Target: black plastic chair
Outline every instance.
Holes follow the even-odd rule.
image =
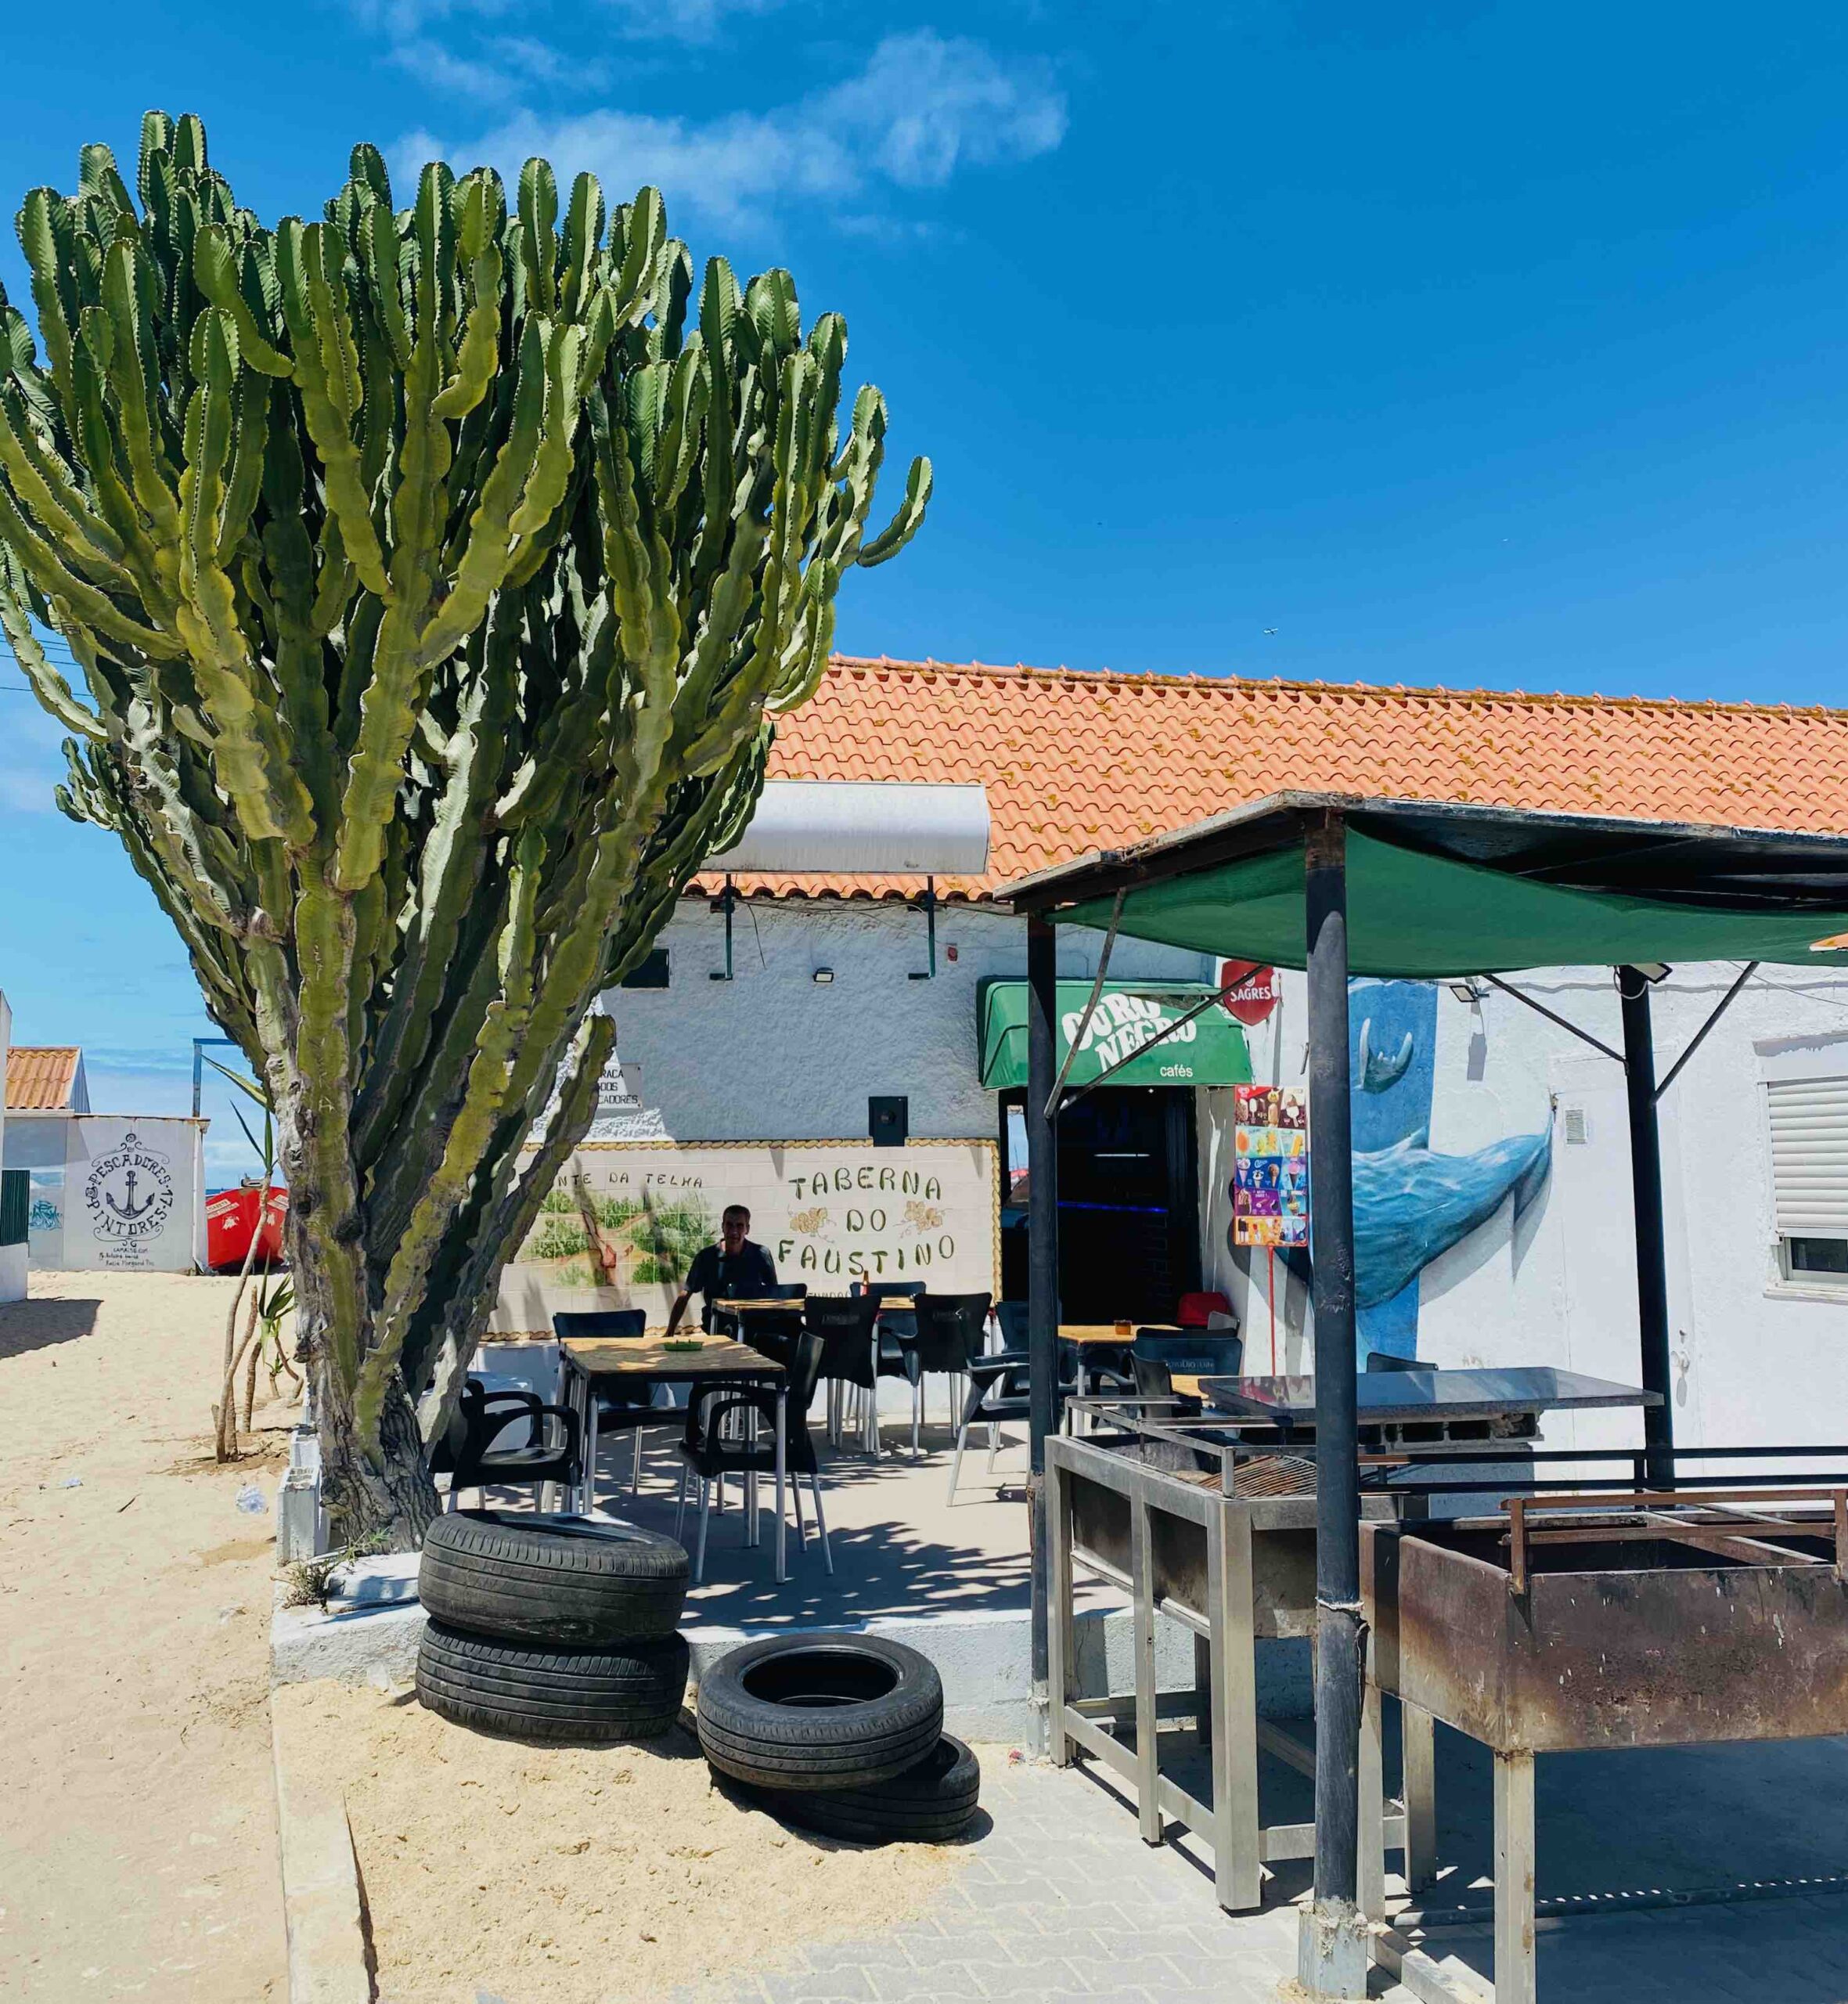
[[[985,1330],[992,1298],[987,1292],[953,1295],[933,1295],[920,1289],[914,1297],[913,1331],[905,1350],[913,1390],[913,1453],[919,1454],[925,1404],[923,1379],[931,1373],[947,1375],[951,1380],[950,1418],[953,1429],[963,1403],[962,1386],[972,1361],[983,1354]]]
[[[791,1296],[791,1306],[786,1310],[751,1309],[739,1311],[737,1339],[787,1368],[794,1357],[796,1343],[803,1331],[804,1320],[800,1296]]]
[[[894,1302],[913,1303],[926,1291],[925,1284],[920,1282],[881,1282],[860,1283],[855,1292],[870,1293],[884,1311],[879,1320],[882,1335],[893,1339],[902,1350],[909,1346],[916,1330],[915,1313],[892,1307]]]
[[[989,1432],[987,1471],[992,1476],[1000,1444],[999,1426],[1002,1422],[1030,1418],[1030,1359],[1024,1348],[992,1351],[970,1360],[968,1383],[950,1472],[948,1500],[954,1503],[963,1456],[972,1425],[985,1424]],[[1075,1357],[1076,1346],[1061,1344],[1058,1381],[1054,1388],[1054,1428],[1062,1424],[1065,1400],[1076,1394],[1076,1379],[1065,1363],[1065,1352]]]
[[[877,1395],[879,1379],[909,1376],[904,1351],[895,1337],[881,1329],[877,1319],[879,1300],[870,1292],[844,1296],[809,1295],[804,1303],[804,1328],[823,1339],[820,1375],[829,1385],[828,1439],[838,1444],[844,1418],[842,1391],[847,1386],[858,1389],[861,1410],[857,1423],[868,1452],[876,1456],[881,1453]]]
[[[432,1473],[446,1471],[451,1475],[447,1508],[456,1509],[463,1489],[560,1483],[569,1488],[580,1479],[580,1429],[577,1414],[567,1407],[544,1402],[532,1391],[514,1389],[488,1391],[477,1378],[465,1382],[455,1418],[430,1458]],[[493,1445],[504,1431],[524,1420],[530,1429],[526,1445],[499,1449]]]
[[[1061,1340],[1058,1348],[1058,1375],[1077,1383],[1082,1372],[1085,1391],[1129,1391],[1131,1384],[1126,1370],[1129,1337],[1124,1337],[1121,1351],[1114,1345],[1090,1345],[1093,1356],[1086,1360],[1080,1353],[1081,1345]],[[1000,1328],[1000,1347],[1026,1355],[1026,1303],[1023,1300],[999,1300],[994,1307],[994,1320]],[[1104,1361],[1104,1357],[1122,1357],[1126,1362],[1122,1371]],[[1059,1303],[1054,1312],[1061,1323],[1064,1320],[1064,1303]]]
[[[682,1462],[675,1536],[679,1537],[684,1524],[688,1476],[696,1476],[700,1485],[698,1533],[692,1575],[695,1584],[703,1582],[712,1483],[732,1474],[774,1476],[776,1389],[766,1385],[720,1387],[693,1401],[679,1450]],[[785,1412],[785,1470],[794,1489],[798,1542],[805,1550],[806,1534],[801,1498],[801,1481],[809,1480],[827,1572],[834,1570],[819,1482],[819,1459],[808,1423],[808,1411],[820,1377],[825,1345],[821,1335],[805,1331],[797,1338],[787,1375]],[[755,1512],[746,1526],[747,1541],[754,1541],[758,1530]],[[768,1425],[768,1438],[756,1425],[760,1419]],[[747,1421],[744,1430],[728,1422]]]
[[[631,1494],[639,1494],[645,1431],[650,1428],[678,1426],[680,1411],[670,1387],[648,1385],[626,1387],[610,1383],[596,1389],[597,1434],[629,1432],[634,1438]],[[554,1332],[559,1340],[616,1342],[641,1339],[647,1333],[647,1311],[636,1310],[555,1312],[553,1317]],[[586,1474],[586,1509],[595,1510],[596,1472],[593,1467]]]
[[[1140,1355],[1133,1350],[1130,1357],[1131,1371],[1141,1412],[1152,1418],[1194,1417],[1202,1410],[1199,1400],[1174,1391],[1169,1365],[1153,1357]]]
[[[1170,1372],[1193,1376],[1235,1376],[1242,1368],[1243,1337],[1234,1330],[1211,1331],[1191,1328],[1162,1327],[1137,1328],[1131,1353],[1132,1367],[1137,1360],[1164,1364]]]

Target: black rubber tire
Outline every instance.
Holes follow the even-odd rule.
[[[478,1635],[510,1640],[594,1646],[672,1635],[677,1627],[687,1590],[689,1568],[686,1549],[670,1537],[638,1527],[537,1513],[462,1511],[437,1517],[425,1534],[419,1574],[419,1598],[432,1619]]]
[[[423,1705],[456,1725],[497,1737],[531,1742],[583,1745],[659,1738],[674,1726],[684,1703],[689,1666],[688,1644],[679,1635],[632,1642],[616,1649],[547,1650],[467,1634],[433,1620],[427,1624],[419,1650],[416,1690]]]
[[[697,1717],[701,1746],[711,1766],[733,1779],[759,1787],[805,1791],[861,1788],[901,1775],[931,1752],[942,1734],[942,1693],[938,1673],[926,1658],[902,1645],[873,1636],[787,1636],[762,1638],[729,1653],[700,1678]]]
[[[904,1841],[944,1844],[966,1836],[978,1815],[980,1777],[978,1762],[971,1749],[958,1739],[946,1734],[927,1758],[892,1780],[856,1789],[805,1791],[751,1788],[741,1791],[749,1800],[780,1820],[823,1836],[870,1845]]]

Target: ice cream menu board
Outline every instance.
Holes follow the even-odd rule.
[[[1301,1091],[1270,1086],[1242,1085],[1235,1087],[1234,1184],[1234,1243],[1240,1245],[1306,1246],[1309,1243],[1309,1154],[1306,1100]]]

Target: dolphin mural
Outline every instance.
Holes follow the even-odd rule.
[[[1543,1193],[1551,1166],[1553,1119],[1540,1131],[1505,1137],[1464,1155],[1438,1154],[1430,1148],[1438,991],[1432,983],[1360,977],[1350,984],[1350,1079],[1358,1350],[1363,1357],[1374,1350],[1408,1358],[1417,1356],[1420,1274],[1427,1266],[1492,1218],[1511,1192],[1518,1220]],[[1293,1248],[1279,1255],[1291,1271],[1306,1280],[1309,1255]]]
[[[1466,1155],[1447,1155],[1431,1152],[1424,1131],[1378,1152],[1356,1153],[1353,1159],[1356,1307],[1363,1309],[1388,1301],[1415,1280],[1426,1266],[1493,1216],[1511,1190],[1518,1220],[1541,1193],[1550,1171],[1553,1126],[1537,1133],[1504,1138]]]

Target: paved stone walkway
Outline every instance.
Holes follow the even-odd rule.
[[[1552,2004],[1848,2004],[1848,1894],[1802,1890],[1848,1869],[1848,1744],[1828,1743],[1554,1758],[1540,1762],[1540,1893],[1544,1895],[1719,1888],[1752,1879],[1781,1897],[1540,1919],[1540,1995]],[[1218,1909],[1202,1857],[1180,1844],[1144,1847],[1129,1808],[1093,1773],[1021,1763],[985,1747],[983,1799],[991,1826],[973,1843],[967,1866],[923,1919],[851,1942],[809,1949],[798,1961],[737,1985],[726,2004],[977,2004],[978,2000],[1123,1999],[1126,2004],[1271,2004],[1295,1965],[1296,1913],[1290,1901],[1306,1881],[1306,1867],[1284,1866],[1262,1914],[1234,1919]],[[1487,1903],[1488,1783],[1480,1750],[1439,1732],[1439,1851],[1449,1866],[1432,1903]],[[1425,1946],[1464,1983],[1486,1984],[1493,1974],[1486,1927],[1435,1934]],[[1378,1977],[1375,2004],[1412,2004],[1410,1991]]]

